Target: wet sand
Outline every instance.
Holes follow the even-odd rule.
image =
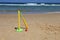
[[[27,21],[29,26],[29,28],[27,32],[25,32],[25,30],[22,31],[24,32],[15,32],[17,31],[13,28],[17,27],[17,14],[0,14],[0,40],[60,40],[60,14],[58,13],[53,14],[55,13],[51,14],[53,13],[49,14],[23,14]],[[21,21],[21,25],[24,29],[26,27],[24,25],[22,20],[22,18]]]

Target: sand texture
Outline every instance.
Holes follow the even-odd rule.
[[[23,27],[24,28],[23,32],[15,32],[17,31],[13,28],[17,27],[17,14],[0,14],[0,40],[60,40],[60,14],[59,13],[51,14],[53,13],[49,14],[24,14],[24,16],[28,23],[29,27],[28,31],[26,32],[25,33],[25,27],[21,18],[21,27]]]

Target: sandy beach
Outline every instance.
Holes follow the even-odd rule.
[[[56,14],[53,13],[49,14],[51,13],[47,14],[23,14],[23,15],[27,21],[29,26],[29,28],[27,32],[25,32],[25,30],[22,31],[24,32],[15,32],[17,31],[13,28],[17,27],[17,14],[0,14],[0,40],[60,40],[60,13],[54,13]],[[24,25],[22,20],[22,18],[21,21],[21,25],[24,29],[26,27]]]

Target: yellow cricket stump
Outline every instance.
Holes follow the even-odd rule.
[[[21,30],[20,23],[20,18],[22,17],[24,23],[26,27],[25,31],[27,31],[28,27],[28,25],[25,19],[21,13],[19,9],[18,12],[18,25],[17,32],[22,32],[23,30],[22,28]]]
[[[20,29],[20,10],[18,10],[18,29]]]
[[[19,9],[18,12],[18,25],[17,32],[22,32],[24,30],[20,28],[20,19],[21,17],[20,13],[21,13]]]
[[[24,23],[26,27],[25,31],[29,30],[28,29],[28,25],[23,15],[21,15]]]

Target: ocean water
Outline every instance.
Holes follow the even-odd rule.
[[[22,10],[21,11],[21,13],[25,14],[23,13],[27,14],[31,14],[38,13],[42,13],[55,12],[60,12],[60,6],[0,6],[0,14],[16,14],[18,9]]]

